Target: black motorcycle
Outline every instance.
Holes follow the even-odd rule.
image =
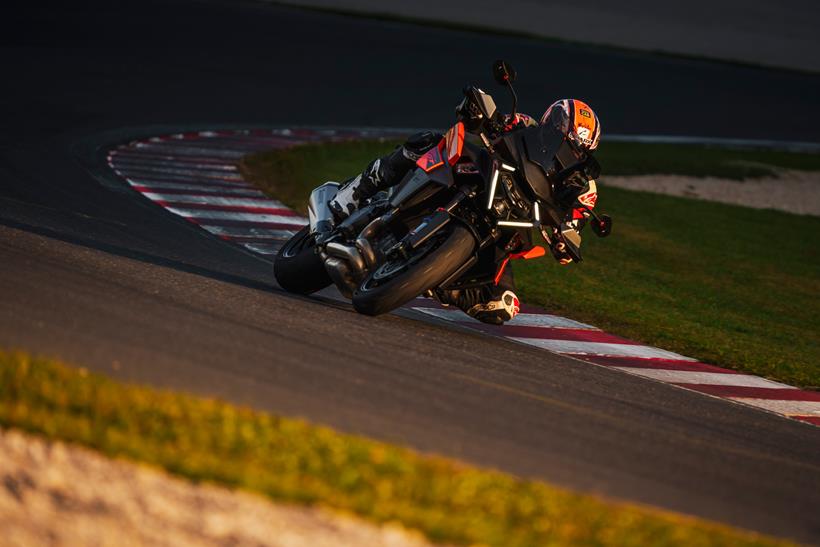
[[[583,210],[597,236],[608,236],[613,221],[606,215],[599,216],[579,199],[570,182],[574,173],[583,172],[586,180],[596,178],[601,170],[593,157],[565,137],[558,122],[504,132],[504,121],[491,96],[471,85],[464,89],[465,98],[457,109],[458,121],[438,144],[417,161],[417,167],[388,192],[378,194],[343,221],[336,224],[328,204],[340,186],[330,181],[313,190],[309,203],[309,225],[298,232],[280,249],[274,264],[275,276],[282,289],[306,295],[334,284],[361,314],[378,315],[392,310],[425,293],[483,286],[495,280],[509,257],[521,248],[536,250],[518,254],[527,257],[544,255],[544,248],[532,246],[533,230],[538,230],[549,245],[560,244],[575,261],[581,261],[579,233],[569,225],[574,208]],[[514,116],[517,100],[512,84],[516,74],[509,64],[498,60],[492,68],[496,81],[511,91]],[[475,136],[474,143],[464,136]]]

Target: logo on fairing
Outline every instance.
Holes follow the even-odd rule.
[[[578,197],[578,201],[582,204],[593,209],[597,201],[597,192],[593,191],[590,191]]]
[[[438,147],[434,147],[421,157],[416,163],[421,168],[426,172],[429,172],[442,165],[444,161]]]
[[[591,179],[589,181],[589,190],[583,194],[578,197],[578,201],[583,205],[590,208],[594,208],[597,201],[597,185],[595,180]]]

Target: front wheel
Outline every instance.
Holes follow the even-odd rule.
[[[475,238],[465,227],[454,223],[451,229],[433,237],[418,248],[410,256],[389,259],[380,264],[377,269],[367,276],[353,295],[352,300],[355,310],[367,315],[379,315],[390,311],[406,303],[428,289],[434,288],[444,281],[468,260],[473,253],[475,246]]]
[[[315,253],[314,249],[313,240],[309,232],[309,227],[305,226],[288,240],[280,249],[274,261],[274,275],[279,285],[286,291],[301,294],[310,294],[329,286],[332,282],[325,268],[320,256]]]

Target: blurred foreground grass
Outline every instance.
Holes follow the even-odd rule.
[[[598,240],[589,229],[584,231],[583,262],[561,268],[549,258],[514,263],[517,286],[524,301],[636,340],[713,363],[803,387],[820,389],[820,218],[605,187],[605,176],[599,190],[598,209],[614,216],[613,236]],[[244,157],[240,166],[246,179],[293,208],[304,211],[311,188],[327,180],[342,180],[359,172],[368,162],[392,149],[396,142],[363,141],[302,146],[287,150],[273,150]],[[660,173],[735,176],[751,172],[737,160],[767,162],[776,167],[820,168],[820,156],[779,152],[722,150],[706,147],[620,143],[603,143],[599,155],[605,174]],[[774,168],[755,164],[762,175]]]
[[[576,494],[541,482],[521,480],[506,474],[472,466],[312,425],[300,420],[283,418],[214,400],[122,383],[47,359],[0,351],[0,424],[88,446],[113,457],[123,457],[163,467],[169,471],[197,481],[209,481],[256,492],[287,502],[315,504],[348,511],[379,522],[396,521],[421,531],[434,541],[479,545],[607,545],[630,546],[661,545],[774,545],[786,542],[663,511]]]

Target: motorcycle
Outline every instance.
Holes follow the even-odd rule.
[[[375,315],[386,313],[423,294],[484,286],[497,280],[510,258],[533,258],[545,255],[544,247],[531,245],[533,232],[539,231],[547,245],[557,244],[576,261],[581,261],[580,234],[570,225],[573,210],[580,209],[598,237],[605,237],[611,232],[612,218],[594,213],[592,203],[579,201],[578,193],[568,192],[566,182],[581,169],[588,179],[596,179],[601,169],[594,158],[567,138],[553,123],[504,132],[504,119],[491,96],[475,86],[467,86],[457,112],[457,123],[448,130],[440,142],[417,161],[416,167],[387,192],[379,193],[341,222],[336,223],[328,203],[339,189],[339,182],[326,182],[312,191],[309,201],[309,225],[298,232],[280,249],[274,263],[274,275],[283,290],[307,295],[334,284],[360,314]],[[516,112],[515,71],[507,62],[497,60],[493,66],[494,79],[512,93],[512,117]],[[530,251],[516,253],[522,247]]]

